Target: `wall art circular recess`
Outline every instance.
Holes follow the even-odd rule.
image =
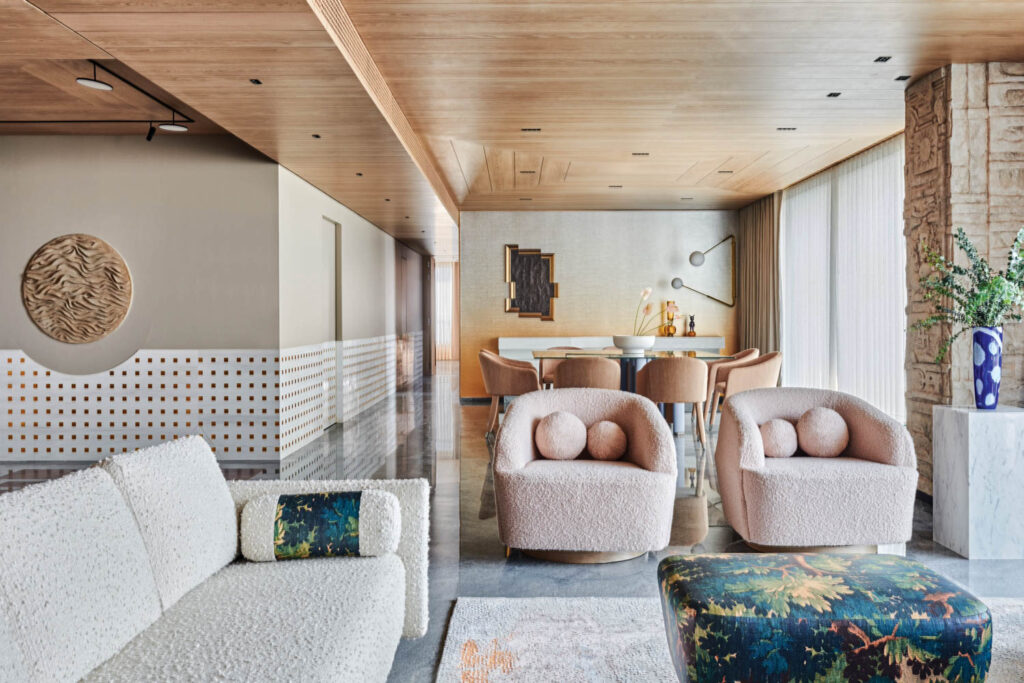
[[[53,239],[42,246],[30,259],[24,272],[22,290],[24,306],[34,323],[49,337],[70,344],[88,343],[102,339],[118,328],[128,314],[132,297],[132,282],[128,267],[118,252],[102,239],[87,234],[70,234]]]

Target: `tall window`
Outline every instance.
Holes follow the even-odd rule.
[[[900,420],[905,420],[905,375],[904,368],[906,324],[905,246],[903,237],[904,143],[902,135],[874,147],[783,192],[780,244],[781,263],[781,344],[784,356],[782,383],[786,386],[804,386],[837,389],[860,397]]]
[[[434,340],[436,360],[454,360],[457,356],[454,337],[455,317],[454,311],[455,301],[455,272],[456,264],[451,262],[435,262],[435,283],[434,300],[435,304],[434,327]]]

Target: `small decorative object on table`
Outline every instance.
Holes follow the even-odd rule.
[[[660,327],[660,316],[655,316],[653,304],[645,303],[649,298],[653,289],[647,286],[641,293],[641,297],[634,316],[634,329],[632,335],[613,335],[613,344],[627,354],[640,354],[654,346],[655,337],[652,333]]]
[[[689,319],[689,330],[685,336],[690,337],[696,337],[695,326],[695,316],[690,314]]]
[[[677,329],[674,323],[675,321],[675,316],[678,312],[678,308],[674,301],[666,301],[664,309],[666,317],[666,324],[664,327],[664,335],[670,337],[675,336]]]
[[[995,409],[998,404],[1001,377],[1002,323],[1022,320],[1021,308],[1024,302],[1024,227],[1018,232],[1009,253],[1006,271],[995,271],[985,259],[981,257],[962,228],[958,228],[955,238],[957,244],[970,261],[970,269],[958,265],[929,247],[925,247],[926,258],[934,272],[920,280],[927,300],[936,300],[935,314],[913,324],[914,329],[926,329],[943,322],[960,328],[943,342],[935,362],[941,362],[956,339],[969,328],[973,328],[973,357],[975,398],[977,409]]]

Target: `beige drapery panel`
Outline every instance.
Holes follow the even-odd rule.
[[[737,299],[738,327],[740,349],[757,348],[763,353],[780,350],[779,259],[779,212],[781,205],[781,193],[775,193],[745,207],[739,211],[739,225],[737,239],[738,261],[738,295]]]

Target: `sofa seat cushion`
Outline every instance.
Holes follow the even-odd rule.
[[[394,554],[373,558],[328,558],[276,563],[237,563],[229,565],[181,598],[162,618],[128,644],[123,650],[85,679],[91,681],[385,681],[401,636],[404,616],[404,567]]]
[[[129,508],[111,478],[100,469],[92,468],[0,496],[0,528],[4,537],[0,559],[0,681],[75,681],[116,653],[160,616],[160,601],[143,540]]]
[[[137,521],[150,557],[163,608],[168,609],[183,595],[211,575],[235,559],[238,545],[238,530],[234,503],[213,453],[203,437],[192,436],[110,458],[102,464],[123,494]]]
[[[883,464],[843,456],[834,458],[795,457],[766,459],[764,469],[742,471],[742,484],[748,510],[758,512],[747,516],[748,532],[746,540],[766,546],[870,545],[905,543],[910,539],[917,478],[916,469]],[[880,506],[877,501],[887,501]]]
[[[499,509],[507,512],[499,517],[502,540],[512,547],[539,550],[595,551],[622,551],[639,552],[662,549],[668,544],[676,482],[674,474],[648,471],[630,462],[585,460],[562,461],[534,460],[521,469],[497,475],[503,482],[495,491],[501,499]]]

